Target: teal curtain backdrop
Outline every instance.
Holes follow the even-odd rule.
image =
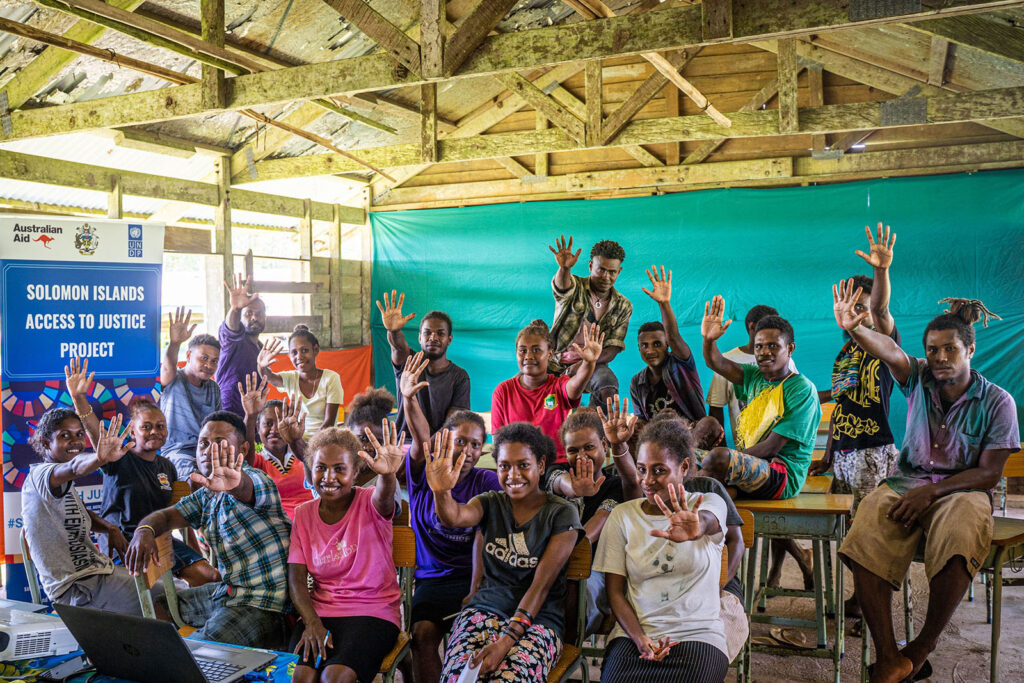
[[[832,362],[843,340],[832,315],[831,285],[841,278],[871,271],[853,250],[867,248],[864,227],[884,220],[898,233],[892,270],[893,294],[891,308],[907,352],[923,357],[922,332],[928,321],[943,310],[936,302],[946,296],[978,298],[1004,318],[985,329],[979,323],[973,367],[1014,395],[1021,415],[1024,392],[1024,171],[1002,171],[926,178],[897,179],[797,188],[717,190],[615,200],[539,202],[447,209],[370,213],[374,250],[372,294],[376,300],[392,289],[406,293],[405,311],[418,313],[406,328],[406,338],[415,350],[418,322],[431,309],[445,310],[454,320],[454,338],[448,357],[468,371],[472,382],[472,409],[488,412],[494,386],[517,373],[513,341],[518,330],[536,317],[552,322],[553,306],[550,282],[557,265],[548,247],[560,235],[572,236],[583,252],[574,272],[586,276],[589,248],[600,239],[616,239],[627,253],[617,287],[634,305],[626,349],[611,364],[626,395],[631,377],[643,367],[636,346],[636,330],[645,321],[659,319],[656,304],[640,290],[649,284],[643,269],[661,263],[673,270],[673,303],[684,339],[696,353],[705,394],[711,377],[701,358],[699,327],[705,301],[721,293],[734,323],[720,343],[723,350],[746,343],[742,317],[753,304],[771,304],[794,325],[797,367],[820,388],[829,386]],[[385,331],[375,306],[372,310],[376,384],[395,390]],[[905,399],[895,390],[890,421],[899,440],[905,430]]]

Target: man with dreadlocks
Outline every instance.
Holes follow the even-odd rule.
[[[865,352],[885,363],[908,400],[907,427],[895,475],[863,499],[857,516],[839,552],[853,573],[856,593],[876,648],[877,660],[871,671],[872,683],[918,680],[932,674],[927,659],[989,550],[993,526],[990,490],[997,483],[1009,454],[1020,446],[1015,402],[1008,392],[990,382],[969,366],[976,347],[973,323],[992,315],[979,300],[949,299],[947,312],[930,321],[924,333],[925,359],[907,355],[891,338],[864,325],[869,312],[856,310],[862,292],[851,280],[833,287],[835,320]],[[929,580],[930,598],[925,622],[918,636],[900,651],[895,641],[891,609],[892,592],[903,581],[923,534],[925,538],[925,568]]]

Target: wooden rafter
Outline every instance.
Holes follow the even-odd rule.
[[[446,43],[444,57],[444,73],[449,76],[455,74],[469,57],[485,40],[488,35],[517,2],[517,0],[481,0]]]
[[[420,111],[417,107],[374,93],[361,93],[350,96],[342,96],[333,98],[349,106],[368,106],[395,116],[418,123],[420,116]],[[457,128],[455,123],[438,115],[437,119],[438,131],[443,132],[451,132]]]
[[[224,0],[201,0],[201,33],[203,41],[222,49],[224,48],[225,21]],[[204,91],[204,103],[211,108],[223,108],[226,104],[225,75],[224,70],[215,66],[203,64],[201,70],[201,80]],[[220,169],[222,164],[217,164]]]
[[[538,87],[517,72],[497,75],[498,80],[510,90],[524,99],[536,109],[542,113],[554,124],[564,131],[572,138],[581,144],[585,142],[585,126],[583,121],[578,118],[564,106],[542,91]]]
[[[593,60],[586,63],[585,70],[585,96],[586,118],[585,134],[587,146],[598,146],[603,144],[601,137],[603,117],[602,104],[603,100],[602,93],[602,69],[600,60]]]
[[[668,80],[661,72],[656,70],[653,74],[647,77],[635,91],[613,112],[605,119],[601,134],[601,144],[609,144],[615,137],[629,122],[657,93],[663,89]],[[688,51],[680,51],[668,53],[666,57],[673,68],[677,71],[681,70],[698,54],[699,48]]]
[[[824,105],[823,70],[820,66],[815,66],[807,70],[807,77],[809,94],[808,105],[813,107]],[[826,143],[826,136],[819,134],[811,135],[811,149],[814,151],[824,151]]]
[[[443,49],[444,35],[443,26],[445,14],[445,0],[422,0],[421,5],[420,35],[422,74],[425,78],[440,78],[443,74],[444,65],[443,60]]]
[[[459,68],[458,77],[478,76],[574,61],[692,47],[706,43],[700,33],[700,6],[684,6],[659,11],[516,32],[487,37]],[[417,84],[422,81],[413,75],[396,73],[392,57],[385,55],[370,56],[312,64],[273,72],[254,73],[233,78],[228,107],[233,109]],[[76,130],[148,123],[216,112],[202,106],[200,88],[192,85],[14,113],[14,133],[7,139],[59,134]],[[767,19],[760,3],[734,4],[734,36],[729,42],[750,42],[785,35],[821,33],[852,26],[845,4],[812,3],[816,9],[809,21],[807,13],[811,0],[799,2],[785,1]],[[944,14],[978,12],[997,7],[1024,5],[1024,0],[954,0],[942,9],[932,9],[898,17],[903,22]],[[446,47],[450,56],[451,40]]]
[[[861,143],[873,134],[875,130],[866,130],[862,131],[852,131],[842,135],[829,146],[829,150],[845,152],[849,151],[853,146]]]
[[[436,163],[438,157],[437,142],[437,94],[436,83],[425,83],[420,86],[421,109],[421,158],[423,162],[429,164]]]
[[[906,27],[940,38],[958,45],[962,45],[985,52],[998,57],[1024,63],[1024,27],[1019,26],[997,16],[961,16],[915,22]]]
[[[420,73],[421,67],[420,45],[384,17],[363,0],[322,0],[379,45],[399,62],[414,73]]]
[[[780,130],[787,132],[796,132],[799,128],[797,94],[797,78],[799,70],[797,63],[796,38],[788,38],[778,41],[777,63]]]
[[[937,35],[932,35],[929,53],[928,74],[927,82],[931,85],[941,87],[945,81],[945,72],[949,46],[949,41]]]
[[[439,163],[585,149],[559,128],[487,135],[469,140],[448,138],[439,142]],[[1024,87],[941,95],[924,99],[925,123],[981,122],[1016,117],[1024,108]],[[908,125],[903,122],[884,118],[882,111],[890,106],[882,101],[800,108],[800,134],[833,134],[869,128],[878,129]],[[723,129],[704,115],[632,121],[616,140],[618,145],[648,145],[690,140],[721,140]],[[268,160],[258,163],[260,178],[267,179],[313,175],[325,175],[352,170],[350,163],[328,154]],[[727,130],[730,137],[768,137],[788,134],[780,130],[778,110],[759,110],[733,113],[733,126]],[[390,167],[419,164],[419,144],[408,144],[357,150],[361,157],[372,162],[385,163]]]
[[[778,93],[778,79],[774,78],[769,81],[746,103],[740,108],[739,112],[748,112],[760,109]],[[716,140],[710,140],[701,144],[688,155],[682,163],[686,164],[693,164],[703,162],[725,142],[726,138]]]

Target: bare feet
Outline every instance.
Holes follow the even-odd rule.
[[[900,652],[903,657],[911,661],[913,666],[911,676],[918,674],[927,662],[927,660],[933,649],[929,646],[916,639],[906,645]]]
[[[874,663],[869,669],[871,683],[900,683],[912,675],[914,666],[910,660],[901,655],[897,655],[896,657],[890,660],[881,660]]]

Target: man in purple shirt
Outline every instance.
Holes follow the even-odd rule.
[[[257,371],[257,360],[262,344],[258,337],[265,330],[266,316],[266,306],[257,293],[248,293],[252,283],[251,276],[243,280],[242,274],[236,274],[233,283],[230,279],[224,283],[230,294],[230,307],[225,319],[219,329],[219,341],[221,345],[221,352],[216,379],[220,388],[222,409],[244,417],[238,386],[239,382],[244,382],[244,378]]]
[[[871,682],[915,680],[930,674],[928,657],[989,551],[993,525],[990,489],[997,484],[1009,454],[1020,447],[1015,403],[1010,395],[969,367],[975,348],[974,322],[991,315],[978,300],[948,299],[950,310],[930,321],[924,333],[925,360],[909,356],[891,338],[860,324],[868,314],[855,308],[862,291],[851,280],[833,288],[835,318],[861,348],[886,364],[908,400],[907,428],[898,463],[898,473],[864,498],[839,554],[853,572],[856,594],[876,647],[877,661],[872,667]],[[892,623],[891,594],[901,584],[924,534],[925,569],[929,579],[930,597],[926,619],[920,634],[901,650],[897,647]]]

